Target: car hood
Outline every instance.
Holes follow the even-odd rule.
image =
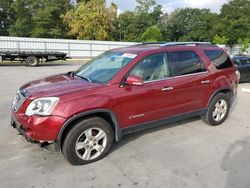
[[[31,96],[35,98],[40,97],[59,96],[70,93],[80,91],[86,89],[90,89],[94,87],[101,86],[98,84],[90,83],[80,78],[76,78],[71,76],[68,74],[60,74],[62,75],[58,75],[44,78],[39,80],[33,81],[23,86],[23,90],[24,88],[29,94]]]

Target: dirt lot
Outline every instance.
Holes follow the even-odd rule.
[[[0,187],[13,187],[24,188],[51,187],[53,188],[72,187],[105,187],[109,188],[114,187],[181,187],[179,188],[188,187],[193,188],[200,187],[223,188],[250,188],[250,182],[250,96],[250,84],[240,84],[238,96],[232,108],[229,119],[222,125],[218,127],[211,127],[205,124],[198,118],[180,122],[173,124],[135,134],[125,137],[122,142],[115,144],[109,156],[102,160],[86,166],[71,166],[64,159],[62,155],[45,151],[35,145],[28,143],[21,138],[14,129],[9,126],[10,116],[10,105],[17,89],[23,84],[29,81],[49,75],[66,72],[73,70],[80,66],[80,63],[55,63],[51,64],[45,64],[35,68],[27,67],[17,64],[0,64],[0,149]]]

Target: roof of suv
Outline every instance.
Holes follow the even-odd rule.
[[[167,48],[176,48],[180,49],[181,48],[183,49],[188,48],[186,49],[195,48],[202,48],[204,49],[211,48],[209,49],[214,48],[218,49],[219,48],[217,45],[209,43],[210,42],[176,42],[170,43],[162,42],[159,42],[155,43],[143,43],[127,47],[114,49],[113,51],[118,51],[127,53],[131,53],[138,54],[144,52],[160,49]]]

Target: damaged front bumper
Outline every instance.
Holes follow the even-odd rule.
[[[25,130],[25,128],[12,117],[11,120],[10,125],[17,130],[18,134],[20,135],[28,142],[39,145],[42,148],[52,152],[60,152],[60,147],[58,143],[57,142],[45,141],[41,141],[35,140],[29,136],[29,131]]]

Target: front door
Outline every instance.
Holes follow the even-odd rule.
[[[167,59],[166,53],[161,53],[159,54],[151,55],[143,59],[131,70],[130,75],[138,76],[142,78],[145,83],[141,86],[124,86],[120,88],[118,98],[118,109],[116,109],[118,112],[121,128],[152,121],[162,119],[172,115],[174,113],[171,109],[173,106],[175,99],[174,80],[170,76],[170,71]]]

